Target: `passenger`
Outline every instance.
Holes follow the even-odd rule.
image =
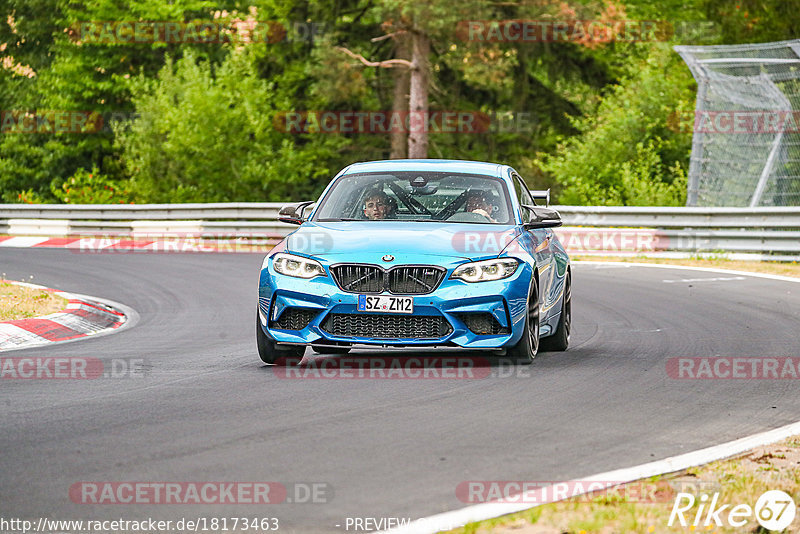
[[[471,191],[467,194],[465,206],[466,211],[484,216],[491,222],[497,222],[492,216],[495,208],[491,202],[491,195],[483,191],[477,190],[479,191]]]
[[[394,204],[388,195],[380,190],[369,195],[364,202],[364,214],[367,219],[374,220],[381,220],[393,217],[394,213]]]

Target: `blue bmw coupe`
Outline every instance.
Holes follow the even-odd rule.
[[[564,351],[569,345],[571,321],[571,271],[569,257],[551,228],[561,225],[559,213],[535,202],[549,200],[547,192],[530,191],[515,169],[501,164],[445,160],[395,160],[359,163],[348,166],[334,177],[317,202],[302,202],[282,207],[280,221],[301,225],[265,256],[260,274],[256,337],[259,354],[264,363],[299,361],[308,345],[317,352],[346,353],[356,345],[474,349],[508,355],[520,363],[530,363],[539,350]]]

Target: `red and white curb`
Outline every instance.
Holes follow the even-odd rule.
[[[57,342],[71,341],[91,336],[95,337],[112,333],[131,326],[138,321],[138,315],[132,308],[109,300],[66,292],[33,284],[2,279],[3,282],[50,292],[67,300],[67,308],[58,312],[39,317],[0,322],[0,352],[39,346]]]

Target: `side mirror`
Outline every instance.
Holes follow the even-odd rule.
[[[287,223],[300,225],[306,220],[305,211],[311,206],[313,210],[314,201],[306,201],[304,202],[295,203],[284,205],[280,210],[278,216],[279,221]]]
[[[562,220],[560,214],[554,209],[536,206],[525,206],[533,215],[531,220],[523,225],[526,229],[558,227],[562,225]]]

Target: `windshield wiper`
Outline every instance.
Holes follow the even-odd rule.
[[[321,218],[323,219],[318,219],[318,222],[358,222],[363,221],[368,219],[345,218]]]

